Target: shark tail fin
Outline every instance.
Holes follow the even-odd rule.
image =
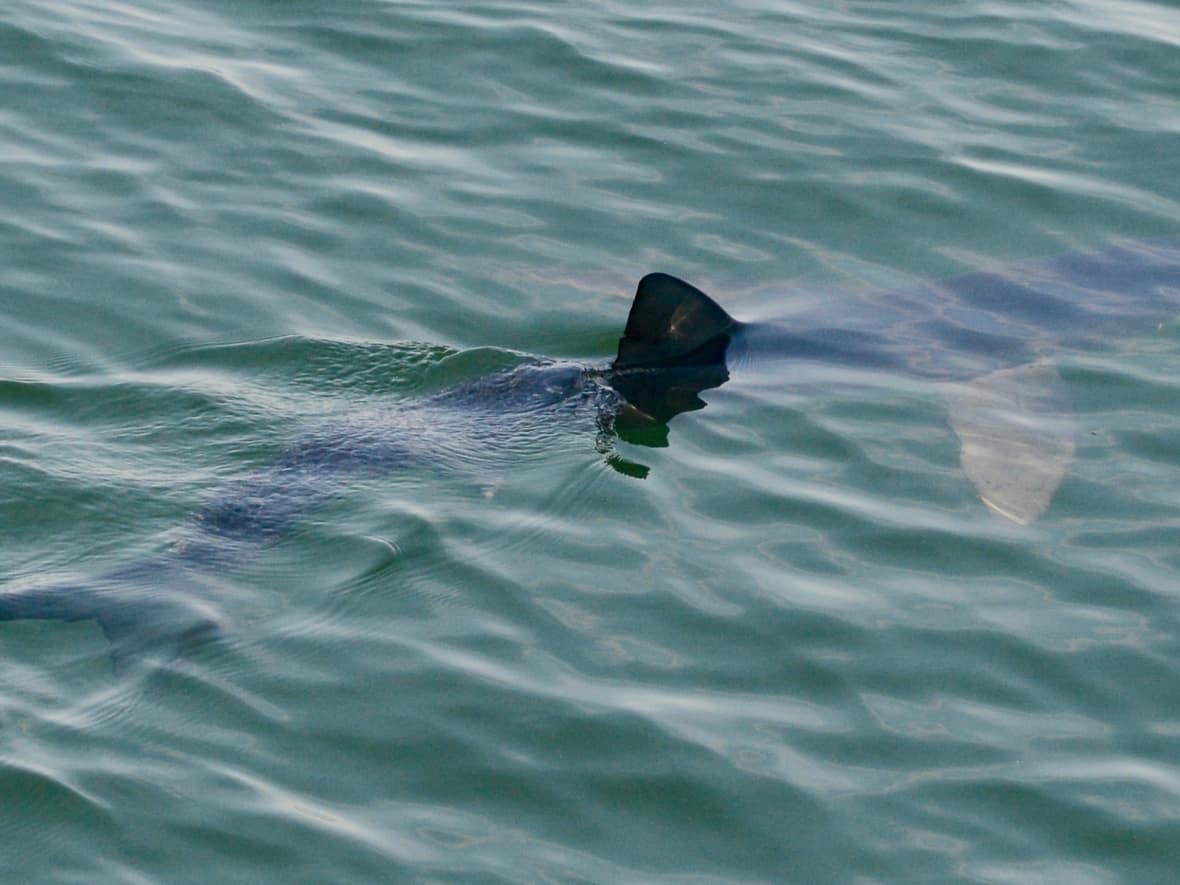
[[[0,621],[35,619],[70,621],[85,620],[97,617],[97,606],[95,596],[83,585],[61,584],[0,593]]]
[[[101,594],[93,587],[83,584],[62,583],[0,593],[0,621],[29,620],[48,620],[67,621],[97,620],[111,645],[113,662],[117,670],[121,664],[119,650],[123,647],[121,631],[113,627],[106,617]]]
[[[650,273],[640,280],[613,366],[615,370],[638,368],[724,364],[724,356],[730,333],[738,324],[708,296],[693,286],[673,276],[662,273]]]
[[[224,634],[224,618],[214,606],[202,600],[195,586],[185,593],[185,581],[194,581],[198,577],[169,559],[145,561],[87,582],[49,584],[0,593],[0,621],[28,619],[71,621],[95,620],[109,641],[112,661],[117,672],[130,661],[146,657],[149,652],[171,657]],[[157,591],[165,584],[172,585],[170,594],[161,595]]]

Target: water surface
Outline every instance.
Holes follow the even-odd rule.
[[[1077,460],[1047,514],[1027,528],[991,516],[962,472],[939,391],[896,375],[858,384],[788,365],[736,375],[699,411],[676,418],[664,449],[614,442],[618,455],[649,469],[643,481],[610,469],[591,423],[478,447],[460,432],[461,464],[359,478],[250,561],[209,576],[232,629],[177,660],[116,673],[96,625],[23,622],[0,624],[5,689],[0,695],[0,859],[11,882],[508,881],[1169,882],[1180,860],[1180,649],[1177,642],[1180,327],[1172,319],[1055,356],[1078,416]],[[788,312],[803,298],[840,316],[870,293],[1180,229],[1180,13],[1166,3],[1078,0],[1036,7],[1014,2],[672,5],[496,3],[14,0],[0,10],[0,310],[0,569],[5,589],[100,574],[151,554],[219,489],[275,460],[294,440],[392,409],[533,354],[594,360],[611,356],[638,276],[658,268],[700,283],[742,319]]]

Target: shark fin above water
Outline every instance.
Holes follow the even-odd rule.
[[[715,301],[695,287],[673,276],[662,273],[649,273],[639,282],[613,367],[615,371],[639,368],[723,364],[730,333],[739,325]]]
[[[1052,363],[1041,361],[996,371],[952,386],[946,396],[949,423],[960,441],[960,463],[984,504],[995,513],[1022,525],[1030,524],[1049,508],[1057,488],[1070,468],[1075,452],[1076,425],[1069,393]]]
[[[704,407],[700,392],[721,386],[729,377],[725,356],[732,336],[741,326],[714,301],[694,286],[666,273],[650,273],[640,280],[610,374],[609,385],[622,396],[624,403],[614,418],[614,431],[625,441],[647,446],[667,445],[667,422],[676,415]]]

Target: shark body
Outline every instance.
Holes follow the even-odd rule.
[[[669,421],[678,414],[705,406],[699,394],[720,386],[751,359],[805,361],[907,374],[945,385],[949,421],[961,441],[961,462],[987,507],[1015,522],[1029,523],[1046,510],[1075,452],[1069,395],[1051,362],[1052,347],[1092,345],[1110,334],[1162,322],[1180,312],[1180,240],[1121,245],[895,291],[840,299],[839,309],[810,303],[776,323],[739,323],[705,293],[669,274],[653,273],[640,280],[616,357],[607,364],[585,364],[539,359],[454,385],[374,424],[339,428],[299,442],[278,460],[225,487],[176,531],[163,553],[94,578],[0,592],[0,619],[98,620],[118,656],[164,637],[203,637],[221,630],[222,618],[210,587],[218,574],[287,530],[354,476],[379,474],[410,466],[454,463],[470,445],[512,451],[512,441],[555,425],[596,428],[601,437],[661,445]],[[626,474],[644,470],[621,460],[614,464]]]

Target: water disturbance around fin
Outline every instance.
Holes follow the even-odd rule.
[[[715,301],[695,287],[673,276],[662,273],[650,273],[640,280],[613,366],[616,371],[634,368],[724,364],[724,355],[730,334],[739,325]]]
[[[1024,526],[1031,523],[1047,510],[1074,457],[1076,427],[1069,395],[1054,366],[1043,361],[997,371],[954,386],[947,394],[948,421],[961,442],[960,464],[985,504],[997,514]]]

